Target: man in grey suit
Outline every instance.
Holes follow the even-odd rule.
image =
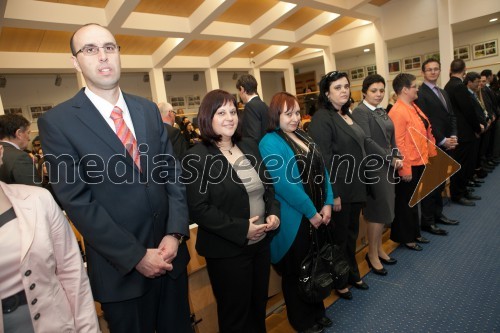
[[[41,181],[36,169],[34,161],[25,150],[30,142],[30,122],[21,115],[8,114],[0,116],[0,143],[4,148],[3,164],[0,168],[0,180],[9,184],[21,184],[41,186]]]
[[[253,139],[258,143],[259,143],[262,137],[266,134],[268,126],[268,107],[257,94],[257,88],[258,84],[255,78],[251,75],[247,74],[240,76],[235,86],[238,89],[240,98],[245,104],[244,111],[242,117],[242,131],[243,137],[249,137]]]
[[[432,133],[436,140],[436,144],[442,149],[449,152],[454,149],[458,145],[456,119],[447,92],[437,86],[437,81],[439,77],[441,64],[437,59],[429,58],[422,65],[422,72],[424,81],[418,92],[418,98],[415,102],[422,111],[423,111],[430,121],[432,129]],[[430,233],[438,235],[446,235],[447,231],[437,226],[436,223],[441,223],[449,225],[457,225],[458,221],[447,218],[443,213],[443,204],[441,194],[444,188],[445,184],[443,183],[422,200],[421,205],[421,229]]]
[[[100,302],[111,332],[151,333],[156,332],[192,332],[187,294],[187,266],[189,254],[183,240],[189,235],[185,188],[179,181],[181,169],[172,156],[173,151],[156,105],[144,98],[123,93],[119,86],[120,72],[120,48],[111,32],[97,24],[89,24],[77,29],[70,41],[74,68],[83,74],[87,86],[70,99],[47,112],[38,122],[45,156],[50,168],[50,179],[57,197],[86,242],[89,278],[95,299]]]

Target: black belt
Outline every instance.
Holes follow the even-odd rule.
[[[18,307],[27,303],[26,295],[24,289],[19,292],[2,300],[2,308],[3,314],[6,314],[14,312]]]

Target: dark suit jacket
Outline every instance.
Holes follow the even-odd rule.
[[[253,139],[258,143],[261,139],[266,133],[269,125],[268,106],[261,100],[259,96],[256,96],[247,103],[245,105],[244,111],[242,117],[242,129],[244,137],[249,137]]]
[[[248,242],[247,236],[250,216],[250,206],[247,192],[239,177],[219,149],[212,145],[208,146],[203,143],[198,143],[188,151],[182,162],[183,166],[188,197],[190,217],[199,226],[198,230],[196,248],[200,255],[213,258],[231,257],[240,254]],[[258,173],[264,184],[265,190],[264,199],[266,207],[266,216],[273,215],[280,217],[279,201],[274,197],[274,189],[270,182],[270,178],[265,170],[257,144],[252,139],[244,139],[236,144],[249,160]],[[271,235],[265,236],[269,240]]]
[[[188,145],[185,139],[180,130],[166,123],[164,123],[165,128],[167,131],[168,137],[171,144],[172,144],[174,153],[176,158],[180,158],[186,151],[188,149]]]
[[[467,142],[474,141],[476,138],[475,133],[479,134],[481,132],[479,119],[478,120],[474,111],[474,106],[470,97],[470,94],[467,88],[459,78],[455,77],[451,77],[444,89],[447,93],[453,107],[453,111],[456,117],[457,122],[458,142]]]
[[[447,110],[445,106],[436,94],[424,83],[423,83],[419,89],[418,94],[418,98],[415,102],[428,118],[432,127],[432,133],[436,140],[436,144],[442,143],[443,139],[448,138],[451,136],[457,136],[457,129],[456,118],[453,111],[453,107],[446,91],[439,89],[445,100],[447,106]]]
[[[365,149],[365,139],[361,140],[356,136],[350,126],[334,111],[323,108],[316,112],[311,121],[308,132],[316,144],[318,144],[322,153],[325,164],[330,174],[330,180],[335,198],[341,196],[341,202],[366,202],[366,186],[362,162],[366,156]],[[345,161],[346,157],[353,158],[354,166],[352,160],[348,163]]]
[[[0,180],[8,184],[20,184],[41,186],[41,180],[36,170],[35,164],[29,155],[29,154],[24,151],[18,149],[11,144],[6,142],[0,142],[0,144],[4,147],[3,164],[0,168]]]
[[[120,140],[85,94],[83,88],[77,95],[47,112],[38,122],[45,157],[50,166],[50,176],[54,191],[71,219],[83,236],[87,246],[88,272],[94,296],[99,302],[116,302],[138,297],[146,293],[152,285],[153,279],[146,278],[135,269],[136,264],[144,257],[147,248],[156,248],[166,234],[175,233],[189,235],[185,188],[178,180],[181,170],[171,157],[173,152],[158,110],[155,104],[143,98],[122,93],[131,115],[141,156],[141,174]],[[173,263],[173,271],[168,274],[174,278],[185,271],[189,258],[186,246],[182,244]]]

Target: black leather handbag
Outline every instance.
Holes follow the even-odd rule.
[[[328,242],[324,242],[321,247],[318,241],[318,231],[311,226],[310,230],[311,244],[308,252],[301,264],[298,283],[299,285],[299,295],[303,301],[311,303],[316,303],[321,301],[330,295],[333,281],[330,271],[329,262],[323,258],[331,256],[331,244]]]
[[[338,289],[343,288],[349,274],[350,266],[343,252],[338,245],[333,243],[333,238],[330,227],[323,225],[319,227],[325,229],[321,231],[323,231],[326,235],[327,242],[325,242],[324,249],[322,249],[322,258],[328,263],[329,271],[332,277],[333,282],[331,287],[334,289]]]

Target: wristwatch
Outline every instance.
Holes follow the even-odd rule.
[[[185,235],[178,233],[171,233],[173,234],[169,234],[169,235],[174,237],[175,238],[179,241],[179,245],[183,243],[185,241],[186,237]]]

